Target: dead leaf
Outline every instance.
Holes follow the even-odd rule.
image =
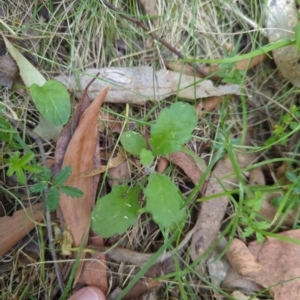
[[[194,160],[191,156],[186,153],[182,151],[181,152],[173,153],[167,157],[166,158],[174,164],[175,164],[181,168],[185,173],[192,181],[195,185],[197,184],[206,168],[206,164],[205,163],[201,158],[197,157],[197,161]]]
[[[157,173],[162,174],[163,174],[165,170],[166,170],[169,164],[168,160],[166,158],[162,157],[161,158],[160,157],[157,165],[156,168]]]
[[[200,256],[216,241],[223,218],[229,201],[226,195],[201,203],[201,209],[198,216],[195,233],[192,240],[191,247],[191,251],[190,255],[193,261],[195,260]],[[217,163],[208,182],[205,194],[205,197],[224,192],[224,188],[229,191],[234,188],[238,181],[236,177],[230,158],[227,155]],[[255,160],[255,156],[253,153],[241,152],[237,152],[236,155],[239,166],[243,168],[251,164]],[[197,267],[197,271],[205,275],[206,262],[209,256],[205,256]]]
[[[56,174],[61,170],[66,151],[73,134],[79,123],[80,119],[87,108],[91,103],[91,101],[89,97],[88,96],[87,91],[92,83],[94,81],[93,80],[89,82],[84,90],[79,102],[77,106],[76,107],[74,114],[70,122],[65,126],[61,132],[57,142],[55,154],[55,158],[56,164],[54,172],[54,174]]]
[[[240,248],[241,241],[230,245],[228,252],[231,253],[232,257],[231,261],[236,269],[236,271],[247,276],[247,278],[251,279],[265,288],[267,288],[275,300],[299,300],[299,289],[300,283],[299,279],[300,275],[300,249],[299,245],[275,238],[268,237],[264,243],[260,244],[255,241],[250,243],[247,250],[246,246],[241,246],[243,249],[243,255],[250,260],[240,259],[238,264],[234,262],[234,255],[241,257],[240,251],[236,247],[237,243]],[[300,239],[300,230],[291,230],[277,234],[286,238],[290,238],[299,241]],[[260,264],[261,268],[258,267]]]
[[[214,110],[222,103],[223,99],[223,97],[209,97],[205,99],[204,99],[196,106],[196,110],[198,117],[198,118],[202,118],[207,112],[210,112]]]
[[[0,86],[3,86],[9,88],[7,89],[11,89],[12,85],[13,85],[14,81],[18,74],[18,68],[16,63],[12,57],[8,54],[6,55],[4,55],[0,56]]]
[[[104,173],[107,169],[108,170],[115,168],[119,166],[124,162],[125,158],[121,152],[118,152],[116,157],[109,159],[109,161],[108,165],[101,166],[100,168],[91,170],[83,173],[81,176],[82,177],[89,177]]]
[[[193,100],[196,98],[204,98],[212,96],[220,96],[230,94],[239,94],[240,86],[235,84],[220,85],[216,88],[210,80],[195,80],[194,76],[183,75],[178,73],[165,70],[154,71],[152,67],[138,67],[118,68],[91,69],[87,69],[84,75],[79,76],[80,85],[85,86],[99,73],[99,79],[95,80],[88,91],[90,98],[94,98],[108,83],[111,84],[111,88],[105,100],[106,102],[142,104],[148,101],[159,101],[176,94],[178,97]],[[56,80],[64,84],[68,89],[77,93],[82,91],[78,87],[77,77],[71,74],[64,75],[55,77]]]
[[[11,249],[14,246],[23,238],[35,227],[35,223],[32,221],[41,222],[44,217],[44,212],[43,203],[39,203],[32,206],[32,210],[28,207],[26,210],[22,209],[14,213],[12,217],[5,216],[0,218],[0,237],[1,241],[0,246],[0,256],[1,256]]]
[[[112,187],[116,185],[120,185],[126,183],[124,182],[128,182],[131,176],[131,171],[130,167],[126,161],[123,161],[123,162],[119,164],[115,167],[114,168],[110,168],[108,172],[110,179],[108,180],[108,184]]]
[[[60,207],[66,225],[69,227],[73,237],[74,243],[74,247],[79,247],[88,241],[84,241],[84,237],[89,229],[91,211],[94,204],[97,185],[95,186],[94,178],[90,177],[82,178],[80,175],[85,172],[94,168],[95,151],[99,159],[99,151],[97,154],[98,136],[98,129],[97,129],[99,110],[109,89],[110,88],[105,88],[101,93],[89,106],[82,115],[72,138],[69,143],[64,156],[62,167],[69,165],[72,166],[72,173],[66,182],[66,185],[75,187],[83,191],[84,193],[83,197],[79,199],[74,199],[64,194],[60,194]],[[75,284],[80,274],[80,268],[79,266],[75,280]]]
[[[275,0],[268,0],[266,4],[265,18],[265,22],[267,29],[268,38],[271,43],[283,39],[295,39],[295,28],[298,22],[298,10],[296,6],[296,1]],[[281,47],[273,51],[273,56],[279,70],[285,78],[297,87],[300,87],[300,70],[299,63],[300,55],[295,44],[289,46]]]
[[[232,267],[236,270],[238,270],[240,275],[247,277],[248,273],[259,272],[262,270],[262,265],[257,262],[256,259],[252,253],[251,253],[243,242],[237,239],[233,239],[233,240],[226,254],[229,261]]]
[[[79,282],[89,286],[96,286],[100,288],[105,294],[108,289],[107,277],[106,266],[106,257],[104,253],[98,254],[92,253],[88,253],[86,256],[87,261],[84,263],[82,271],[79,280]],[[91,232],[88,243],[89,245],[98,246],[103,246],[104,244],[103,238]]]
[[[260,167],[256,167],[256,168],[251,169],[249,177],[248,185],[250,186],[261,185],[265,185],[266,183],[264,175],[261,168]]]

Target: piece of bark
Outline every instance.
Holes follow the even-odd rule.
[[[181,98],[192,100],[199,98],[204,98],[212,96],[220,96],[230,94],[239,94],[240,86],[235,84],[230,84],[214,86],[212,81],[198,79],[192,76],[184,75],[174,72],[166,70],[161,70],[155,71],[150,67],[133,67],[123,68],[111,67],[113,68],[91,69],[87,69],[84,74],[79,76],[79,81],[73,74],[67,74],[55,77],[56,80],[62,83],[70,90],[76,93],[81,93],[82,89],[99,73],[96,80],[90,86],[88,93],[90,98],[95,98],[103,88],[109,84],[111,88],[104,102],[142,104],[148,101],[160,101],[170,96],[175,95]]]

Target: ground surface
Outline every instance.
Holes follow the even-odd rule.
[[[165,245],[170,256],[160,265],[146,265],[147,281],[136,288],[140,291],[122,299],[142,298],[141,293],[147,291],[146,285],[151,289],[154,299],[229,299],[233,287],[220,287],[218,282],[209,280],[214,276],[206,271],[192,254],[197,250],[191,241],[196,239],[191,232],[199,219],[199,199],[211,201],[216,200],[227,204],[219,219],[212,214],[205,219],[207,228],[217,223],[226,243],[236,237],[247,243],[268,235],[270,228],[260,228],[258,223],[253,222],[260,212],[262,194],[270,194],[272,189],[281,194],[296,195],[297,180],[284,175],[287,170],[298,178],[298,134],[290,134],[298,125],[298,94],[295,88],[282,77],[269,53],[267,58],[251,69],[246,65],[242,71],[237,70],[229,58],[251,53],[269,43],[263,31],[263,9],[261,1],[178,1],[156,1],[154,7],[145,7],[138,1],[111,1],[117,12],[100,1],[74,1],[39,1],[16,1],[2,2],[1,28],[9,40],[49,79],[70,71],[77,76],[81,76],[87,68],[137,67],[150,66],[154,71],[166,68],[177,62],[177,72],[181,71],[181,64],[174,50],[178,51],[185,59],[197,65],[209,78],[213,77],[215,84],[237,84],[240,88],[239,95],[232,95],[208,100],[206,105],[203,99],[178,99],[176,89],[173,96],[164,99],[158,104],[150,101],[142,104],[107,103],[103,105],[99,126],[101,165],[107,165],[109,159],[121,151],[119,139],[126,119],[128,129],[136,131],[149,138],[151,124],[155,123],[161,110],[180,100],[187,101],[191,105],[198,108],[198,120],[191,139],[186,146],[189,151],[202,159],[208,166],[208,171],[197,179],[192,172],[185,169],[186,162],[180,164],[173,157],[164,172],[179,187],[190,213],[183,223],[170,233],[162,232],[149,214],[141,214],[134,226],[121,236],[117,235],[105,240],[105,246],[110,247],[118,243],[118,247],[138,252],[137,257],[145,253],[155,253]],[[47,234],[43,227],[38,227],[2,257],[0,271],[0,299],[56,299],[60,295],[49,249]],[[10,216],[22,207],[41,202],[41,197],[30,192],[31,178],[27,173],[26,184],[19,184],[15,176],[7,176],[9,157],[16,149],[9,139],[5,140],[4,122],[0,134],[0,200],[1,216]],[[2,89],[3,112],[33,130],[39,122],[39,114],[25,91],[19,87],[23,83],[15,77],[14,89]],[[129,156],[117,173],[102,173],[98,191],[99,198],[108,194],[116,183],[129,182],[132,187],[140,184],[149,173],[149,169],[143,167],[136,156]],[[108,294],[124,289],[131,280],[143,278],[136,272],[143,267],[135,262],[107,257]],[[212,168],[221,188],[217,193],[204,192],[204,181],[208,180]],[[17,133],[28,147],[34,151],[37,162],[42,160],[35,141],[25,136],[26,129]],[[274,228],[274,232],[297,228],[297,216]],[[46,159],[53,159],[56,146],[56,141],[49,140],[44,143]],[[260,175],[252,175],[262,187],[258,190],[249,188],[251,169],[259,169]],[[214,65],[214,59],[223,59],[216,74],[206,67]],[[245,163],[237,156],[245,151],[251,153],[250,163]],[[252,207],[242,203],[250,195],[257,200]],[[154,170],[161,164],[158,156],[151,166]],[[71,93],[72,109],[76,106],[77,98]],[[3,42],[0,47],[1,53],[6,53]],[[211,254],[210,250],[203,255],[205,260]],[[226,162],[222,165],[216,163],[221,158]],[[140,202],[145,204],[145,198],[141,194]],[[58,251],[58,260],[65,259]],[[258,295],[259,300],[269,297]],[[163,42],[172,46],[169,50]],[[196,186],[201,178],[203,184]],[[201,59],[208,59],[206,65]],[[54,213],[51,220],[57,219]],[[164,41],[155,40],[156,36]],[[19,151],[28,151],[24,147]],[[212,206],[213,211],[219,208]]]

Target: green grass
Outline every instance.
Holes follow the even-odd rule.
[[[299,176],[299,116],[293,105],[297,103],[298,91],[283,79],[269,58],[247,73],[234,74],[231,68],[235,62],[287,45],[292,41],[282,41],[269,45],[262,29],[262,10],[260,1],[246,1],[236,4],[231,1],[215,0],[211,1],[183,0],[165,1],[157,0],[158,15],[154,18],[156,25],[145,15],[138,1],[109,1],[122,12],[143,22],[158,35],[184,55],[184,61],[200,64],[221,64],[227,72],[227,78],[241,85],[241,95],[224,100],[220,107],[199,120],[187,149],[198,154],[207,162],[209,170],[213,169],[217,160],[226,152],[229,156],[240,183],[231,191],[224,190],[223,194],[228,195],[231,201],[220,235],[229,241],[234,237],[241,237],[245,228],[240,219],[253,218],[253,213],[245,203],[258,191],[268,193],[272,190],[282,191],[282,184],[273,185],[276,170],[285,160],[290,171]],[[70,70],[79,76],[88,68],[150,66],[156,70],[164,68],[164,59],[177,60],[176,56],[134,24],[104,6],[101,1],[90,1],[76,0],[55,2],[48,1],[48,20],[40,16],[40,6],[20,0],[3,5],[7,13],[0,27],[11,41],[36,61],[47,79]],[[182,172],[173,166],[169,170],[170,176],[180,188],[187,200],[190,215],[184,224],[167,237],[163,237],[158,228],[153,225],[149,216],[144,214],[139,218],[138,223],[120,238],[122,247],[141,252],[157,252],[153,257],[136,275],[132,275],[132,267],[126,266],[120,276],[117,264],[110,264],[112,290],[117,286],[124,288],[124,293],[146,273],[158,256],[177,247],[183,237],[196,221],[197,211],[194,207],[197,201],[209,201],[220,195],[199,198],[198,189],[207,178],[208,171],[195,188]],[[30,192],[29,188],[32,183],[29,177],[23,186],[7,176],[9,154],[15,151],[15,142],[21,149],[30,148],[36,153],[35,161],[39,162],[40,158],[35,143],[10,127],[0,115],[0,186],[0,198],[7,194],[10,200],[1,204],[10,214],[22,206],[18,202],[26,205],[41,200]],[[46,238],[39,228],[41,254],[40,261],[31,264],[19,274],[15,273],[13,278],[3,273],[0,299],[9,299],[16,297],[27,299],[39,299],[40,295],[50,295],[55,288],[51,278],[53,270],[49,260]],[[180,299],[199,299],[200,293],[204,299],[213,299],[213,293],[225,293],[222,289],[211,283],[208,278],[195,271],[196,262],[191,262],[188,249],[182,254],[174,253],[175,271],[158,277],[165,285],[161,300],[176,297]],[[175,101],[175,96],[158,104],[130,105],[126,112],[125,105],[105,104],[103,110],[122,125],[125,121],[141,134],[149,133],[150,125],[155,122],[161,110]],[[38,114],[26,94],[13,91],[3,92],[4,112],[11,117],[15,116],[32,128],[37,124]],[[102,163],[106,164],[112,152],[120,146],[119,137],[112,130],[109,122],[105,122],[106,132],[101,133]],[[261,187],[247,187],[247,174],[255,167],[261,167],[268,179],[268,185]],[[242,168],[237,164],[235,156],[237,151],[242,151],[245,147],[259,157],[251,167]],[[130,180],[132,185],[137,185],[146,175],[137,161],[130,161],[132,173]],[[100,191],[102,197],[111,189],[107,184],[109,173],[105,173]],[[49,142],[45,144],[48,158],[53,157],[55,143]],[[248,128],[252,129],[253,135],[251,145],[244,147]],[[273,231],[260,230],[263,236],[272,236],[281,229],[278,224]],[[17,248],[11,254],[14,262],[18,263]],[[293,191],[293,184],[288,182],[284,184],[287,191]],[[245,240],[255,239],[255,232]],[[227,292],[224,298],[231,299]],[[291,122],[296,123],[294,127],[290,127]],[[270,140],[271,135],[277,138]],[[298,226],[295,221],[293,228]]]

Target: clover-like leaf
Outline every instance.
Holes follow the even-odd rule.
[[[166,155],[170,153],[180,151],[182,145],[190,140],[192,135],[192,132],[195,127],[197,123],[197,118],[195,108],[190,105],[186,103],[181,102],[177,102],[170,107],[162,110],[155,124],[151,126],[151,137],[149,141],[153,151],[153,155]]]
[[[121,186],[114,186],[111,192],[105,196],[99,199],[96,204],[91,216],[92,220],[92,229],[103,237],[105,238],[113,236],[115,234],[123,234],[128,228],[130,226],[136,223],[138,214],[140,207],[138,203],[138,199],[139,187],[128,187],[126,184]]]
[[[147,186],[144,191],[147,201],[145,210],[152,214],[154,221],[161,227],[167,229],[174,225],[174,223],[179,222],[183,218],[185,214],[185,209],[181,207],[183,204],[183,200],[178,189],[168,176],[156,173],[152,173],[149,177],[149,182]]]

